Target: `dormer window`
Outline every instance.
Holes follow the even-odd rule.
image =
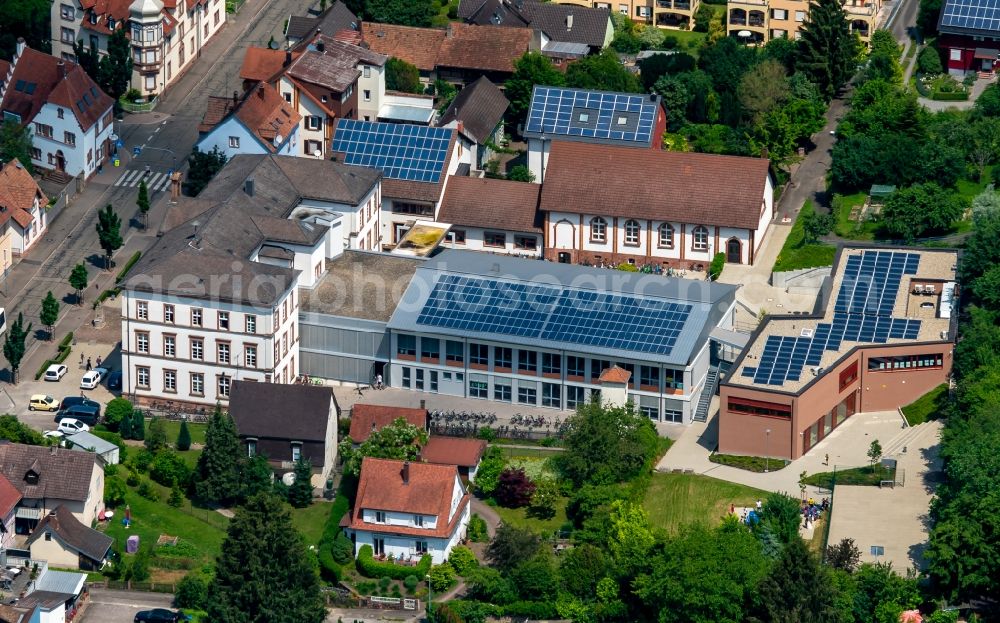
[[[414,515],[414,525],[417,527],[423,527],[424,525],[424,516],[422,515]]]
[[[108,20],[108,28],[113,31],[115,27],[116,24],[114,19],[109,17]]]
[[[98,22],[98,17],[96,13],[91,11],[90,16],[90,23],[96,25]]]
[[[29,470],[24,476],[24,480],[27,484],[34,485],[38,484],[39,480],[39,474],[33,470]]]
[[[386,513],[383,511],[375,511],[375,523],[386,523]]]

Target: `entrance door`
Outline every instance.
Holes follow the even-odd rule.
[[[986,72],[992,72],[993,70],[994,61],[991,59],[982,59],[982,67],[981,71]]]
[[[65,171],[66,161],[62,151],[58,150],[56,154],[56,166],[58,171]]]
[[[727,242],[727,257],[726,259],[727,263],[733,263],[737,264],[742,263],[742,242],[737,238],[730,238]]]
[[[385,544],[383,538],[373,538],[373,548],[375,556],[385,556]]]

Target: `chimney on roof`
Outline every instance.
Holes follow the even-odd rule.
[[[410,470],[410,461],[404,461],[401,473],[404,486],[409,484]]]
[[[16,57],[20,57],[23,53],[26,46],[25,38],[19,36],[16,42]]]
[[[60,79],[66,79],[66,67],[64,61],[60,60],[57,65]]]
[[[239,100],[239,96],[238,92],[234,90],[232,97],[232,106],[234,109],[237,107]]]
[[[566,17],[566,26],[567,30],[571,30],[573,26],[573,19],[574,17],[572,13],[568,13]]]
[[[454,33],[453,32],[453,27],[451,23],[449,23],[447,27],[446,33],[446,37],[448,38],[452,38]]]
[[[292,53],[290,48],[286,48],[285,51],[285,58],[283,64],[283,66],[287,67],[291,63],[292,59]]]
[[[254,194],[254,179],[251,177],[245,180],[244,185],[244,191],[247,195],[252,197]]]
[[[258,86],[257,93],[259,97],[259,98],[264,99],[265,95],[264,83],[262,83]]]

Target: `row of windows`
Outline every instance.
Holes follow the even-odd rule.
[[[293,442],[290,444],[291,454],[291,461],[296,462],[302,458],[302,450],[301,443],[297,442]],[[257,455],[257,441],[253,439],[248,439],[246,443],[247,454],[250,459]]]
[[[941,368],[943,365],[943,355],[940,353],[933,354],[910,355],[891,357],[873,357],[868,359],[868,371],[892,371],[922,368]]]
[[[781,417],[790,418],[792,410],[791,405],[744,399],[732,397],[729,398],[727,407],[730,412],[762,416]]]
[[[189,345],[189,359],[197,361],[205,361],[205,356],[204,338],[190,338]],[[243,360],[237,363],[253,368],[257,367],[258,355],[258,349],[256,345],[244,345]],[[229,342],[216,342],[216,363],[231,364],[231,346]],[[172,335],[163,335],[162,356],[173,358],[177,357],[177,337]],[[137,331],[135,335],[136,353],[150,354],[150,333]],[[278,349],[279,345],[276,339],[276,362],[278,358]],[[286,342],[285,348],[287,349],[287,339],[282,341]]]
[[[561,375],[565,371],[567,377],[582,380],[588,376],[588,359],[584,357],[545,352],[540,353],[534,350],[517,349],[470,342],[468,346],[468,361],[471,366],[483,369],[490,367],[492,353],[493,370],[515,372],[514,360],[516,350],[516,371],[520,373],[537,374],[540,370],[543,375]],[[589,378],[595,383],[603,371],[617,365],[631,373],[630,385],[659,391],[662,377],[665,391],[682,392],[684,388],[683,370],[670,369],[599,359],[590,359]],[[419,360],[426,363],[441,363],[441,340],[437,338],[421,337],[419,341]],[[400,333],[397,337],[397,357],[417,359],[417,336]],[[465,350],[463,342],[445,339],[445,361],[461,364],[465,364]]]
[[[190,373],[190,395],[201,397],[205,395],[205,375],[201,373]],[[162,383],[162,392],[167,393],[177,393],[177,370],[163,370]],[[138,389],[151,390],[151,372],[149,367],[136,366],[136,384]],[[229,397],[232,378],[224,374],[216,377],[218,395],[222,397]]]
[[[624,244],[628,246],[641,246],[642,226],[638,220],[630,219],[623,224],[624,236]],[[590,222],[590,242],[595,243],[606,243],[608,236],[608,223],[603,217],[593,217]],[[674,249],[675,239],[675,228],[669,223],[662,223],[657,228],[658,248]],[[709,231],[707,227],[698,225],[691,232],[691,244],[692,250],[703,251],[708,249],[709,241]]]
[[[274,327],[275,331],[281,324],[283,314],[286,321],[289,317],[289,313],[295,313],[294,290],[292,295],[285,299],[283,305],[276,307],[274,311]],[[162,312],[162,322],[166,324],[176,324],[178,317],[175,306],[171,304],[164,304]],[[222,330],[231,330],[231,313],[227,311],[216,311],[217,329]],[[204,327],[204,310],[200,308],[190,308],[189,319],[189,326]],[[243,331],[249,334],[256,334],[258,322],[256,314],[244,314]],[[144,301],[136,301],[136,319],[150,321],[149,303]]]

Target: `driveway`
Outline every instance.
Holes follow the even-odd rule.
[[[132,623],[136,614],[140,611],[156,608],[170,608],[173,596],[169,594],[95,589],[90,590],[91,599],[79,623]]]

